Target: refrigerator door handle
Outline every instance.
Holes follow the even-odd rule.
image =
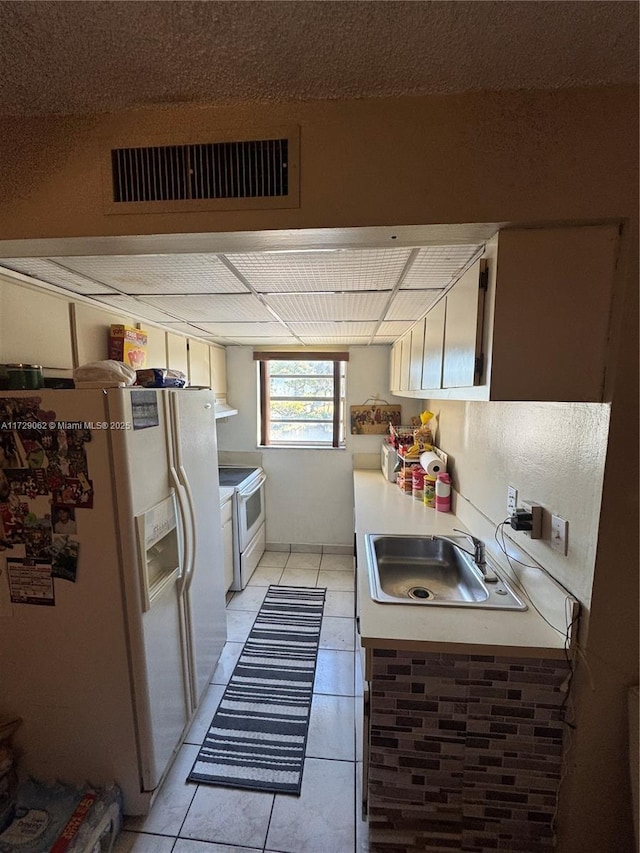
[[[191,538],[190,558],[189,562],[185,564],[185,588],[190,586],[195,566],[195,552],[197,545],[197,534],[195,522],[195,517],[194,502],[191,488],[185,470],[181,464],[178,469],[181,477],[181,483],[184,490],[189,508],[189,518]]]
[[[178,401],[176,395],[170,395],[169,400],[173,438],[173,453],[175,465],[170,465],[173,474],[180,484],[180,488],[185,497],[182,508],[185,535],[185,539],[189,538],[190,542],[188,553],[185,553],[184,576],[181,590],[189,588],[195,566],[196,531],[194,502],[188,479],[182,463],[180,423],[178,408]]]
[[[183,534],[184,558],[180,567],[178,590],[181,593],[186,584],[187,567],[191,561],[192,557],[191,531],[187,521],[189,513],[184,489],[173,466],[169,466],[169,470],[175,491],[180,512],[182,530]]]

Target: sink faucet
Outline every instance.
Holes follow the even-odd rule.
[[[473,552],[461,547],[460,545],[448,537],[437,535],[433,538],[443,539],[450,542],[468,554],[473,557],[475,563],[482,573],[485,582],[490,583],[494,583],[498,581],[497,575],[487,566],[485,556],[485,545],[481,540],[466,532],[456,528],[452,530],[463,535],[470,541],[474,548]]]

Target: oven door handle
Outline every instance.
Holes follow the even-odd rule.
[[[245,500],[249,498],[259,490],[267,479],[266,475],[263,471],[259,476],[257,482],[252,482],[250,486],[243,489],[240,486],[237,490],[237,494],[240,499]]]

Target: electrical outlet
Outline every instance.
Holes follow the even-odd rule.
[[[568,552],[568,521],[554,514],[551,523],[551,540],[550,544],[553,549],[566,556]]]
[[[509,516],[513,515],[516,511],[517,503],[518,492],[516,488],[512,486],[508,486],[507,508],[507,512]]]

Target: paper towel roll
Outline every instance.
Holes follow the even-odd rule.
[[[436,479],[438,474],[445,471],[446,467],[437,455],[432,451],[425,451],[420,455],[419,459],[421,467],[426,471],[427,476]]]

